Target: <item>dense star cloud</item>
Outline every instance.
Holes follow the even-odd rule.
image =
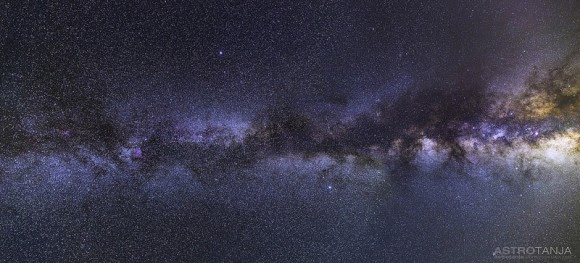
[[[531,1],[266,1],[162,1],[8,2],[0,5],[0,261],[322,261],[489,261],[497,259],[496,247],[570,247],[571,255],[557,255],[559,260],[575,260],[580,250],[580,205],[578,201],[580,152],[580,8],[577,1]]]

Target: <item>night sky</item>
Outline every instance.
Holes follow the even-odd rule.
[[[580,245],[580,2],[572,0],[546,1],[241,1],[0,1],[0,262],[486,262],[498,260],[497,247],[554,247],[571,249],[571,254],[552,258],[537,254],[535,260],[578,261]]]

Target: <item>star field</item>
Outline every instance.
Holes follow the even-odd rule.
[[[150,261],[349,262],[485,262],[497,259],[497,247],[570,247],[572,254],[558,256],[557,261],[576,260],[580,251],[580,176],[580,5],[575,1],[285,1],[167,1],[5,2],[0,5],[0,261],[14,262],[111,261],[134,262]],[[522,254],[526,259],[547,260],[544,254],[536,258]]]

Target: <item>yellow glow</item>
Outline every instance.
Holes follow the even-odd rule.
[[[552,99],[547,94],[543,93],[537,93],[532,96],[524,100],[525,110],[529,115],[527,116],[536,119],[540,119],[548,117],[555,110],[556,106]]]
[[[572,155],[578,149],[580,137],[580,133],[576,132],[566,132],[568,133],[559,134],[553,137],[554,138],[545,139],[540,142],[540,148],[542,149],[545,156],[552,161],[560,163],[564,161]]]

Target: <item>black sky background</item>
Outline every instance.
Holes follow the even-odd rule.
[[[315,96],[328,96],[335,93],[344,93],[348,96],[363,96],[368,92],[379,90],[379,96],[397,89],[392,83],[399,78],[425,79],[463,70],[475,61],[480,65],[480,74],[489,79],[519,64],[523,51],[571,38],[577,23],[574,1],[563,2],[555,6],[545,2],[520,3],[498,2],[407,2],[381,3],[365,2],[349,3],[334,1],[313,3],[297,1],[291,3],[271,2],[218,2],[202,3],[147,3],[143,2],[123,3],[102,2],[70,3],[4,3],[3,47],[4,75],[16,74],[27,80],[38,79],[56,86],[68,85],[64,81],[78,81],[82,83],[73,88],[84,90],[100,86],[108,91],[144,93],[155,97],[160,89],[178,93],[185,92],[200,103],[213,102],[221,105],[234,102],[239,104],[271,102],[282,94],[301,100]]]

